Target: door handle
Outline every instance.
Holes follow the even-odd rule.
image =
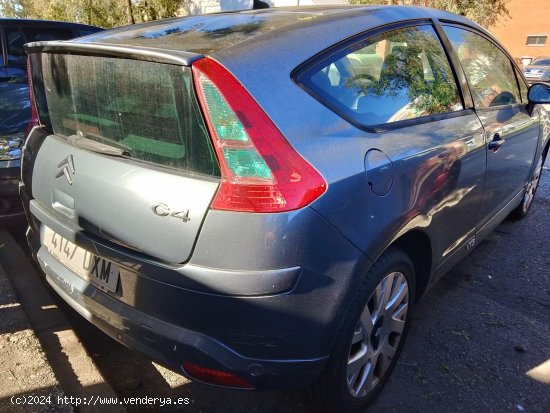
[[[505,140],[501,136],[499,132],[493,134],[492,139],[489,143],[488,145],[488,149],[493,152],[497,152],[505,142]]]

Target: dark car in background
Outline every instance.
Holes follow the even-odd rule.
[[[546,56],[542,57],[535,58],[531,63],[524,67],[523,72],[528,82],[530,83],[543,81],[544,82],[550,82],[550,56]]]
[[[0,225],[9,225],[24,222],[24,216],[18,190],[21,149],[25,133],[29,127],[31,119],[31,114],[27,81],[27,56],[23,48],[24,44],[29,42],[53,40],[66,40],[94,33],[102,29],[86,25],[51,21],[19,19],[0,19]]]
[[[549,147],[547,114],[538,105],[550,101],[548,84],[533,84],[530,89],[513,59],[487,31],[461,16],[424,8],[390,6],[356,7],[325,6],[225,13],[166,20],[115,29],[70,42],[41,42],[28,45],[31,79],[39,121],[28,136],[24,150],[21,193],[29,223],[28,242],[51,287],[78,312],[116,340],[197,381],[230,388],[257,389],[309,386],[321,409],[336,412],[361,410],[386,382],[402,348],[416,300],[508,216],[523,218],[530,209]]]

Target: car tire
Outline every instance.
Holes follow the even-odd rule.
[[[377,395],[387,380],[400,354],[410,322],[415,296],[415,277],[413,264],[407,254],[396,248],[391,247],[383,253],[370,269],[360,284],[340,331],[325,370],[314,384],[308,389],[309,397],[316,407],[315,411],[334,412],[351,412],[362,411]]]
[[[519,220],[525,218],[530,210],[541,178],[544,162],[545,158],[540,157],[537,164],[532,176],[529,182],[527,183],[523,197],[520,205],[510,213],[509,218],[513,220]]]

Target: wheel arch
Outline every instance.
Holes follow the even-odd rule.
[[[548,153],[550,149],[550,138],[549,138],[546,143],[545,147],[543,149],[542,155],[543,161],[545,161],[547,157]],[[544,166],[544,163],[543,164]]]
[[[426,233],[418,229],[414,229],[398,237],[389,245],[399,249],[408,255],[414,265],[416,286],[415,299],[417,302],[427,289],[429,284],[432,272],[432,264],[433,252],[430,238]]]

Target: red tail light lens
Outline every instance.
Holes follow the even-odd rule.
[[[29,134],[31,130],[34,126],[38,126],[40,124],[35,102],[34,97],[32,80],[32,76],[30,60],[30,55],[27,58],[27,77],[29,93],[30,104],[31,110],[31,117],[30,122],[27,128],[25,134],[25,138]]]
[[[212,205],[212,209],[255,212],[280,212],[298,209],[311,203],[326,191],[326,182],[318,172],[296,152],[266,114],[233,75],[219,63],[209,58],[203,58],[193,64],[194,83],[198,96],[220,164],[222,177],[221,183]]]
[[[182,366],[185,372],[191,377],[206,383],[227,387],[249,389],[253,389],[255,386],[242,379],[232,373],[224,371],[208,368],[189,362],[184,362]]]

